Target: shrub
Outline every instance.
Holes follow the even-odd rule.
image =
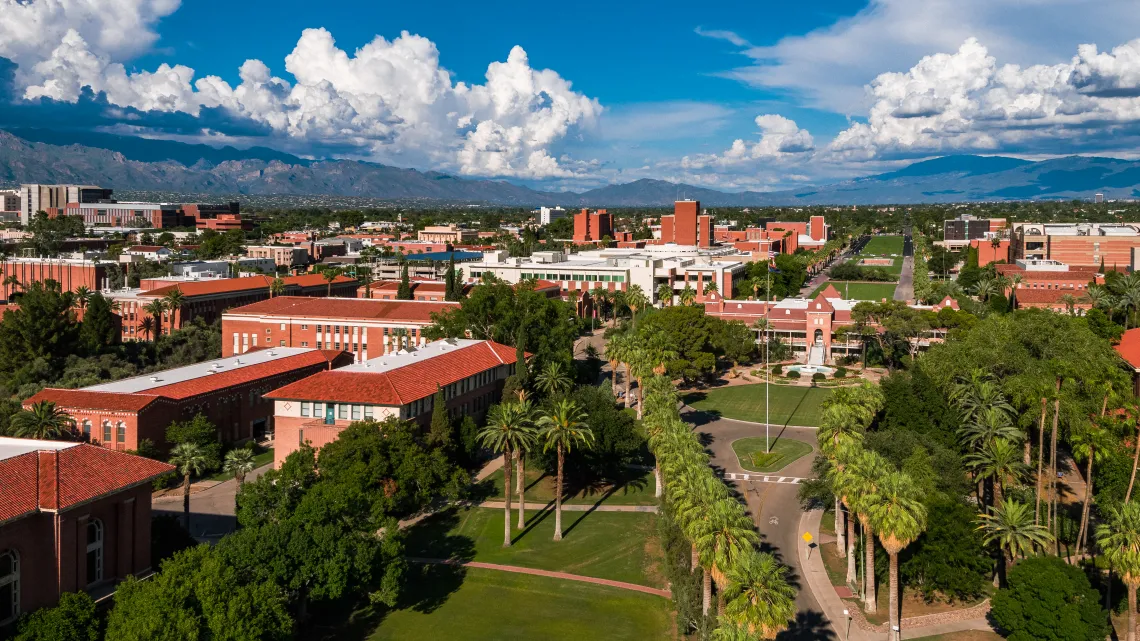
[[[777,376],[782,375],[783,371],[783,365],[779,364],[773,368],[773,374]]]
[[[817,372],[812,375],[812,382],[818,382],[826,380],[826,375],[821,372]]]
[[[797,370],[792,370],[786,373],[787,378],[792,379],[797,379],[801,378],[801,373]]]
[[[85,592],[66,592],[61,595],[57,606],[50,608],[43,608],[23,617],[19,623],[19,631],[15,641],[97,641],[102,638],[101,628],[102,622],[94,600]]]
[[[1079,568],[1069,565],[1059,557],[1030,557],[1011,568],[1008,574],[1008,587],[997,591],[993,597],[991,614],[995,622],[1006,632],[1010,641],[1100,641],[1108,634],[1107,613],[1101,608],[1101,595],[1092,588],[1087,577]]]
[[[848,374],[846,367],[840,366],[835,370],[833,377],[837,379],[845,378]]]

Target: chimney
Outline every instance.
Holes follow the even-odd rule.
[[[58,450],[45,450],[37,452],[38,460],[38,504],[41,509],[59,509],[59,467]]]

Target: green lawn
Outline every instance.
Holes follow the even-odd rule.
[[[564,478],[564,493],[563,502],[571,504],[592,504],[600,502],[615,505],[655,505],[657,501],[654,495],[655,490],[652,472],[635,470],[628,479],[618,481],[612,484],[603,482],[584,483],[572,478]],[[555,476],[545,474],[532,466],[526,469],[526,502],[554,502]],[[480,496],[488,500],[503,500],[503,473],[501,468],[479,483]]]
[[[904,241],[903,235],[887,235],[883,236],[873,236],[859,253],[864,256],[888,256],[893,254],[899,256],[903,255]]]
[[[272,463],[274,459],[274,452],[273,448],[269,448],[254,455],[254,465],[255,469],[262,466]],[[220,481],[225,481],[235,478],[231,472],[220,471],[210,476],[204,478],[206,480]]]
[[[685,395],[684,402],[697,410],[715,412],[727,418],[763,423],[765,419],[765,384],[755,384],[717,388]],[[786,425],[819,426],[822,412],[819,405],[833,394],[833,389],[798,386],[771,385],[769,393],[771,408],[771,424]]]
[[[810,453],[814,449],[808,444],[800,441],[787,438],[776,439],[771,445],[771,451],[765,453],[765,437],[749,437],[736,440],[732,443],[732,447],[742,468],[751,472],[774,473],[779,471],[796,460]]]
[[[387,613],[367,638],[373,641],[427,639],[478,641],[518,640],[575,641],[586,639],[637,640],[673,638],[669,599],[620,589],[571,581],[470,568],[464,569],[439,567],[431,578],[410,583],[409,600],[421,601],[411,607]],[[340,635],[326,638],[346,638]]]
[[[808,298],[813,298],[821,291],[829,285],[834,286],[841,296],[850,300],[860,300],[879,301],[884,298],[891,300],[897,287],[897,283],[876,283],[833,281],[827,281],[816,288]]]
[[[527,530],[516,530],[517,510],[513,510],[511,523],[514,541],[511,547],[503,548],[503,510],[488,508],[450,509],[428,518],[407,531],[407,555],[434,558],[451,558],[553,570],[662,588],[664,583],[657,565],[660,552],[656,544],[656,515],[651,513],[591,512],[564,511],[562,516],[564,535],[563,541],[553,541],[554,515],[552,510],[527,512]]]

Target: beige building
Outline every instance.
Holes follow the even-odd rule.
[[[448,243],[451,244],[461,244],[476,241],[478,237],[478,231],[460,228],[454,224],[443,226],[429,226],[418,232],[418,240],[423,241]]]
[[[245,246],[246,257],[261,259],[272,259],[277,266],[290,267],[294,265],[308,264],[309,252],[303,247],[268,245],[270,246]]]

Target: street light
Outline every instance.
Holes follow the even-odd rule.
[[[846,641],[849,639],[850,632],[851,618],[850,613],[848,609],[844,609],[843,614],[846,619],[847,624],[844,639]]]

